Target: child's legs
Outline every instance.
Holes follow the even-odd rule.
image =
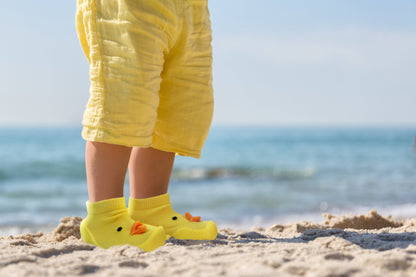
[[[164,56],[168,51],[176,35],[176,19],[170,15],[176,11],[175,2],[170,0],[150,1],[142,0],[138,1],[84,0],[77,0],[77,30],[82,46],[90,64],[90,97],[84,114],[83,121],[84,128],[82,134],[83,138],[87,141],[86,153],[87,179],[89,191],[89,197],[91,202],[122,196],[124,179],[132,146],[148,147],[152,146],[152,137],[157,115],[161,77],[164,63]]]
[[[107,199],[121,197],[123,196],[123,189],[125,177],[130,156],[131,151],[131,147],[128,147],[119,145],[87,141],[86,146],[85,155],[87,180],[89,199],[91,203]]]
[[[152,148],[141,148],[137,147],[133,148],[119,145],[87,141],[85,155],[89,200],[91,203],[107,199],[122,197],[125,178],[128,165],[129,167],[130,191],[130,196],[137,199],[155,196],[167,193],[170,176],[174,161],[175,153],[162,151]]]
[[[87,144],[87,176],[90,200],[94,201],[122,195],[125,172],[132,146],[153,148],[138,148],[134,151],[131,166],[132,196],[143,197],[156,191],[166,191],[174,158],[174,153],[199,158],[201,150],[207,136],[212,117],[213,102],[212,81],[211,30],[206,1],[193,1],[190,7],[187,1],[113,1],[107,0],[93,1],[79,0],[80,14],[77,26],[83,45],[88,48],[86,54],[90,62],[91,94],[83,120],[84,129],[83,134],[84,140],[97,142]],[[154,163],[142,163],[146,159],[153,159]],[[111,189],[106,186],[112,182],[115,188]],[[170,15],[182,10],[177,17]]]
[[[129,165],[130,196],[130,197],[138,199],[147,198],[167,193],[170,178],[175,156],[175,152],[167,152],[151,148],[145,148],[133,147]]]

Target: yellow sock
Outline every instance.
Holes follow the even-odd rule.
[[[106,249],[112,246],[128,244],[138,247],[146,251],[151,251],[164,244],[166,238],[166,234],[163,228],[144,224],[133,220],[128,214],[124,197],[114,198],[91,203],[87,201],[87,207],[88,215],[81,223],[80,227],[81,237],[85,243],[93,244]]]
[[[216,238],[217,234],[217,227],[213,221],[200,221],[200,217],[192,217],[188,212],[185,216],[175,212],[171,206],[169,194],[163,194],[163,195],[142,199],[135,199],[130,197],[128,211],[132,219],[141,221],[145,223],[157,226],[163,226],[167,234],[172,236],[177,239],[204,240],[211,240]]]

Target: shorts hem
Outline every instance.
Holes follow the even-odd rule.
[[[160,137],[154,134],[153,137],[153,144],[151,147],[159,150],[169,152],[173,152],[177,155],[188,157],[192,157],[198,159],[200,159],[201,155],[201,151],[196,150],[184,149],[184,148],[166,141],[164,140]]]
[[[105,130],[100,128],[93,128],[84,126],[81,135],[83,139],[87,141],[100,142],[111,144],[121,145],[129,147],[141,147],[146,148],[152,146],[152,136],[145,137],[131,136],[120,135],[116,135]]]

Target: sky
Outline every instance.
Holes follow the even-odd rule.
[[[215,103],[213,125],[336,125],[363,125],[416,126],[416,1],[412,0],[284,0],[208,0],[213,36],[213,80]],[[2,37],[0,44],[0,126],[77,126],[81,124],[82,114],[88,98],[89,79],[87,61],[80,47],[75,29],[75,0],[24,0],[20,1],[3,1],[0,11],[0,30]]]

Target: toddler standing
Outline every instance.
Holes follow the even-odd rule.
[[[166,237],[171,236],[178,239],[211,240],[217,236],[216,224],[211,221],[202,221],[188,213],[182,216],[172,209],[167,191],[175,154],[198,158],[208,134],[213,112],[211,26],[207,0],[77,0],[76,24],[79,40],[90,65],[90,97],[84,114],[82,136],[87,141],[85,155],[89,199],[86,203],[88,214],[81,224],[81,235],[84,242],[106,248],[116,245],[129,244],[150,251],[164,244]],[[123,189],[127,167],[129,172],[130,196],[127,209],[123,195]]]

